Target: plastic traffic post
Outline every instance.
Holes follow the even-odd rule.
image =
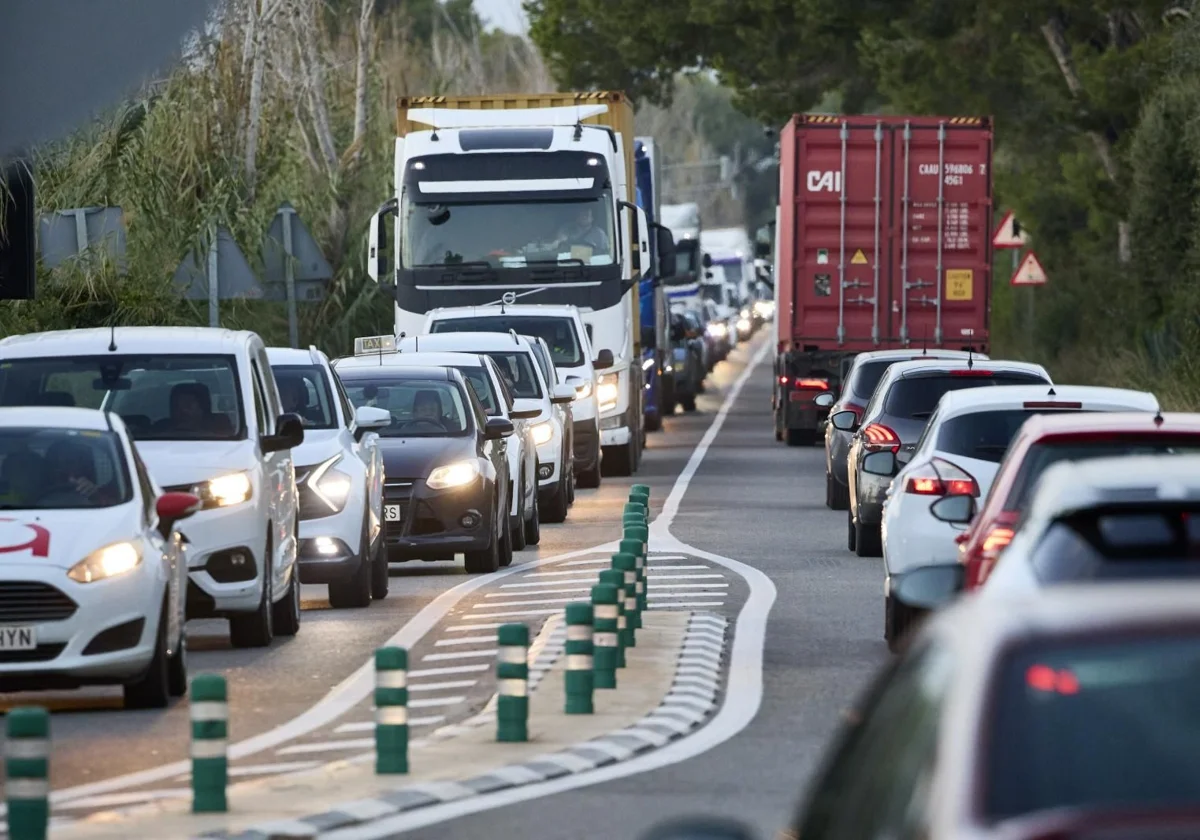
[[[7,802],[8,837],[12,840],[46,840],[49,815],[48,792],[49,734],[49,713],[42,707],[18,707],[8,712],[4,750],[6,778],[5,791]]]
[[[630,554],[635,557],[636,579],[636,585],[635,590],[638,603],[638,630],[642,625],[642,615],[647,608],[646,595],[646,564],[645,543],[639,539],[634,539],[627,537],[619,542],[619,552],[623,554]]]
[[[612,559],[613,569],[620,571],[623,577],[624,594],[628,633],[628,647],[636,647],[636,630],[640,629],[642,625],[640,610],[640,602],[638,596],[638,581],[637,560],[633,554],[623,553],[614,554]]]
[[[566,605],[566,636],[565,708],[565,714],[590,714],[594,713],[593,694],[594,687],[593,674],[593,607],[590,603],[578,602]]]
[[[222,813],[228,810],[226,790],[228,777],[227,753],[228,723],[227,683],[224,677],[205,673],[194,678],[191,684],[190,711],[192,734],[191,750],[192,770],[193,813]]]
[[[497,742],[524,742],[528,740],[528,664],[529,630],[525,624],[514,623],[502,625],[498,630],[499,650],[497,664],[498,697],[497,702]]]
[[[622,573],[614,569],[602,570],[599,576],[600,584],[613,586],[617,593],[618,614],[617,623],[617,632],[618,636],[616,668],[626,668],[626,657],[625,650],[629,645],[629,620],[625,609],[624,586],[624,577]]]
[[[641,484],[635,484],[631,486],[630,494],[631,496],[636,495],[644,496],[648,498],[650,493],[650,489],[649,485]]]
[[[407,650],[399,647],[383,647],[375,651],[375,745],[376,757],[375,766],[377,774],[404,774],[408,772],[407,657]]]
[[[594,689],[617,689],[616,671],[619,640],[618,635],[619,595],[616,587],[608,584],[601,584],[592,587],[591,593],[594,621],[593,642],[594,646],[593,663]]]
[[[639,501],[634,501],[630,500],[624,507],[624,516],[628,517],[631,514],[636,514],[641,517],[644,522],[648,517],[648,510],[647,506]]]

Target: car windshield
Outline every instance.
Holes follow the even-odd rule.
[[[950,418],[939,426],[936,445],[937,449],[950,454],[998,463],[1002,461],[1003,457],[1016,434],[1027,419],[1036,414],[1081,413],[1075,409],[1054,410],[1009,409],[1005,410],[975,412]]]
[[[380,436],[387,438],[465,436],[470,430],[467,420],[467,397],[454,382],[443,380],[414,379],[383,375],[368,376],[352,376],[341,379],[347,395],[356,408],[366,406],[385,408],[391,413],[392,421],[389,426],[379,431]]]
[[[1005,372],[986,375],[955,374],[949,372],[932,375],[912,376],[896,380],[888,391],[884,410],[886,414],[896,417],[915,419],[928,419],[944,394],[953,391],[984,387],[1046,383],[1047,379],[1035,374]]]
[[[1004,510],[1015,511],[1024,509],[1037,485],[1037,480],[1051,465],[1064,461],[1080,461],[1098,458],[1131,455],[1175,454],[1200,454],[1200,435],[1131,434],[1113,436],[1106,439],[1072,440],[1068,438],[1038,442],[1032,445],[1023,458],[1004,504]]]
[[[491,378],[483,367],[454,366],[472,388],[488,416],[500,416],[498,397],[495,392]]]
[[[412,203],[405,199],[401,214],[403,244],[401,254],[412,255],[408,268],[476,264],[486,268],[518,268],[537,263],[599,265],[613,265],[615,260],[611,193],[606,192],[596,198],[562,201],[535,201],[446,204]]]
[[[520,335],[528,335],[542,338],[547,342],[554,365],[572,366],[581,365],[584,361],[579,338],[573,319],[568,317],[556,317],[505,315],[463,318],[451,318],[435,321],[429,329],[433,333],[470,332],[504,332],[514,331]]]
[[[530,354],[525,352],[485,351],[482,355],[487,355],[495,361],[514,398],[527,398],[540,399],[543,395],[534,366],[534,362]]]
[[[143,356],[113,354],[101,356],[70,356],[46,358],[8,359],[0,363],[0,406],[49,405],[101,408],[119,413],[135,440],[242,440],[246,434],[236,360],[231,356],[170,354]]]
[[[274,365],[272,368],[279,391],[283,412],[299,414],[307,428],[318,429],[333,429],[338,425],[325,369],[317,365]]]
[[[1089,642],[1047,642],[1030,644],[1011,653],[1000,666],[985,742],[984,816],[997,820],[1058,808],[1144,808],[1193,807],[1200,797],[1200,727],[1196,727],[1196,711],[1200,703],[1200,639],[1193,635],[1156,633]]]
[[[53,428],[0,428],[0,510],[45,510],[103,508],[128,503],[132,498],[132,487],[121,439],[114,432]]]

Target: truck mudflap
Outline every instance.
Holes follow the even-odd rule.
[[[790,432],[816,433],[827,416],[829,409],[815,405],[814,400],[820,393],[831,392],[836,396],[841,390],[843,373],[846,368],[844,361],[854,355],[843,351],[788,351],[777,358],[776,367],[775,408],[782,416],[782,428]]]

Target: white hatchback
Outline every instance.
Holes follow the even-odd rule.
[[[303,442],[304,429],[300,417],[284,414],[262,340],[253,332],[191,327],[121,327],[112,329],[82,329],[13,336],[0,340],[0,405],[78,406],[110,410],[120,415],[155,479],[167,490],[193,493],[202,499],[202,507],[182,529],[189,545],[188,618],[228,618],[234,647],[264,647],[277,635],[295,635],[300,626],[300,585],[295,571],[298,533],[297,496],[290,449]]]
[[[163,494],[146,471],[120,417],[90,408],[0,408],[0,691],[58,689],[97,684],[123,684],[126,708],[159,708],[187,691],[186,639],[184,634],[187,569],[186,545],[174,525],[200,507],[200,499],[190,494]]]

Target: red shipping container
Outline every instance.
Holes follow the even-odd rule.
[[[988,352],[992,253],[992,127],[990,118],[796,115],[781,133],[776,325],[779,352],[859,352],[874,349],[927,346]]]

